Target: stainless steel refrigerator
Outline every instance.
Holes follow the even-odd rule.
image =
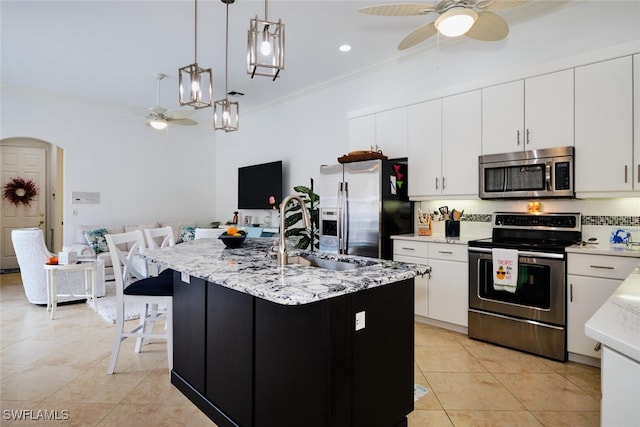
[[[386,160],[371,160],[325,166],[321,166],[318,193],[320,197],[320,228],[319,238],[320,250],[337,253],[388,259],[392,259],[392,248],[391,235],[413,233],[413,206],[408,197],[407,158]]]

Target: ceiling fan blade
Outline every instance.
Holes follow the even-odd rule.
[[[496,41],[504,39],[509,33],[509,27],[506,21],[498,15],[491,12],[479,12],[477,20],[470,30],[465,35],[474,39],[484,41]]]
[[[475,7],[488,11],[492,11],[510,8],[520,6],[527,3],[532,0],[481,0],[477,2]]]
[[[194,120],[186,118],[167,118],[166,120],[169,124],[174,125],[185,125],[189,126],[196,125],[199,123]]]
[[[402,16],[423,15],[435,11],[435,7],[427,4],[405,3],[407,4],[391,4],[365,7],[358,10],[359,12],[372,15],[395,16]]]
[[[184,118],[189,117],[194,114],[194,110],[171,110],[165,112],[165,116],[174,119],[180,119]]]
[[[398,46],[398,50],[404,50],[414,46],[434,35],[437,31],[433,23],[433,22],[422,25],[408,35],[402,40]]]

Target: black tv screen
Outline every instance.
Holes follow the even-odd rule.
[[[269,203],[270,196],[273,196],[277,206],[282,200],[282,161],[273,162],[243,167],[238,168],[238,209],[271,209],[273,205]]]

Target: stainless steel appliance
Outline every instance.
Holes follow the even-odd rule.
[[[559,147],[555,148],[479,156],[479,197],[483,199],[529,198],[570,198],[575,197],[574,175],[574,147]]]
[[[320,250],[339,253],[387,259],[392,259],[392,251],[391,234],[413,233],[413,207],[408,198],[407,189],[408,183],[407,158],[387,160],[370,160],[333,165],[321,166],[318,193],[320,197],[320,232],[319,238]]]
[[[581,215],[577,213],[532,214],[499,212],[492,215],[492,238],[469,241],[469,299],[468,332],[469,337],[529,352],[562,361],[566,361],[566,259],[565,248],[581,240]],[[492,253],[495,248],[510,249],[517,251],[518,268],[517,273],[517,284],[514,293],[494,284],[495,269]]]

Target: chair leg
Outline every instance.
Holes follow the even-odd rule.
[[[149,304],[144,304],[144,308],[140,314],[140,318],[139,325],[137,329],[141,331],[142,334],[147,333],[147,327],[148,329],[147,320],[148,312],[149,308]],[[139,336],[136,340],[135,352],[140,353],[144,338]]]
[[[158,304],[151,304],[150,307],[150,313],[149,317],[150,329],[153,333],[153,331],[155,327],[155,322],[158,318]],[[149,337],[144,340],[144,344],[149,344],[151,340]]]
[[[120,347],[122,340],[122,334],[124,330],[124,308],[123,304],[120,304],[117,309],[116,322],[116,331],[113,344],[112,351],[107,372],[107,374],[112,374],[114,373],[117,360],[119,353]]]

